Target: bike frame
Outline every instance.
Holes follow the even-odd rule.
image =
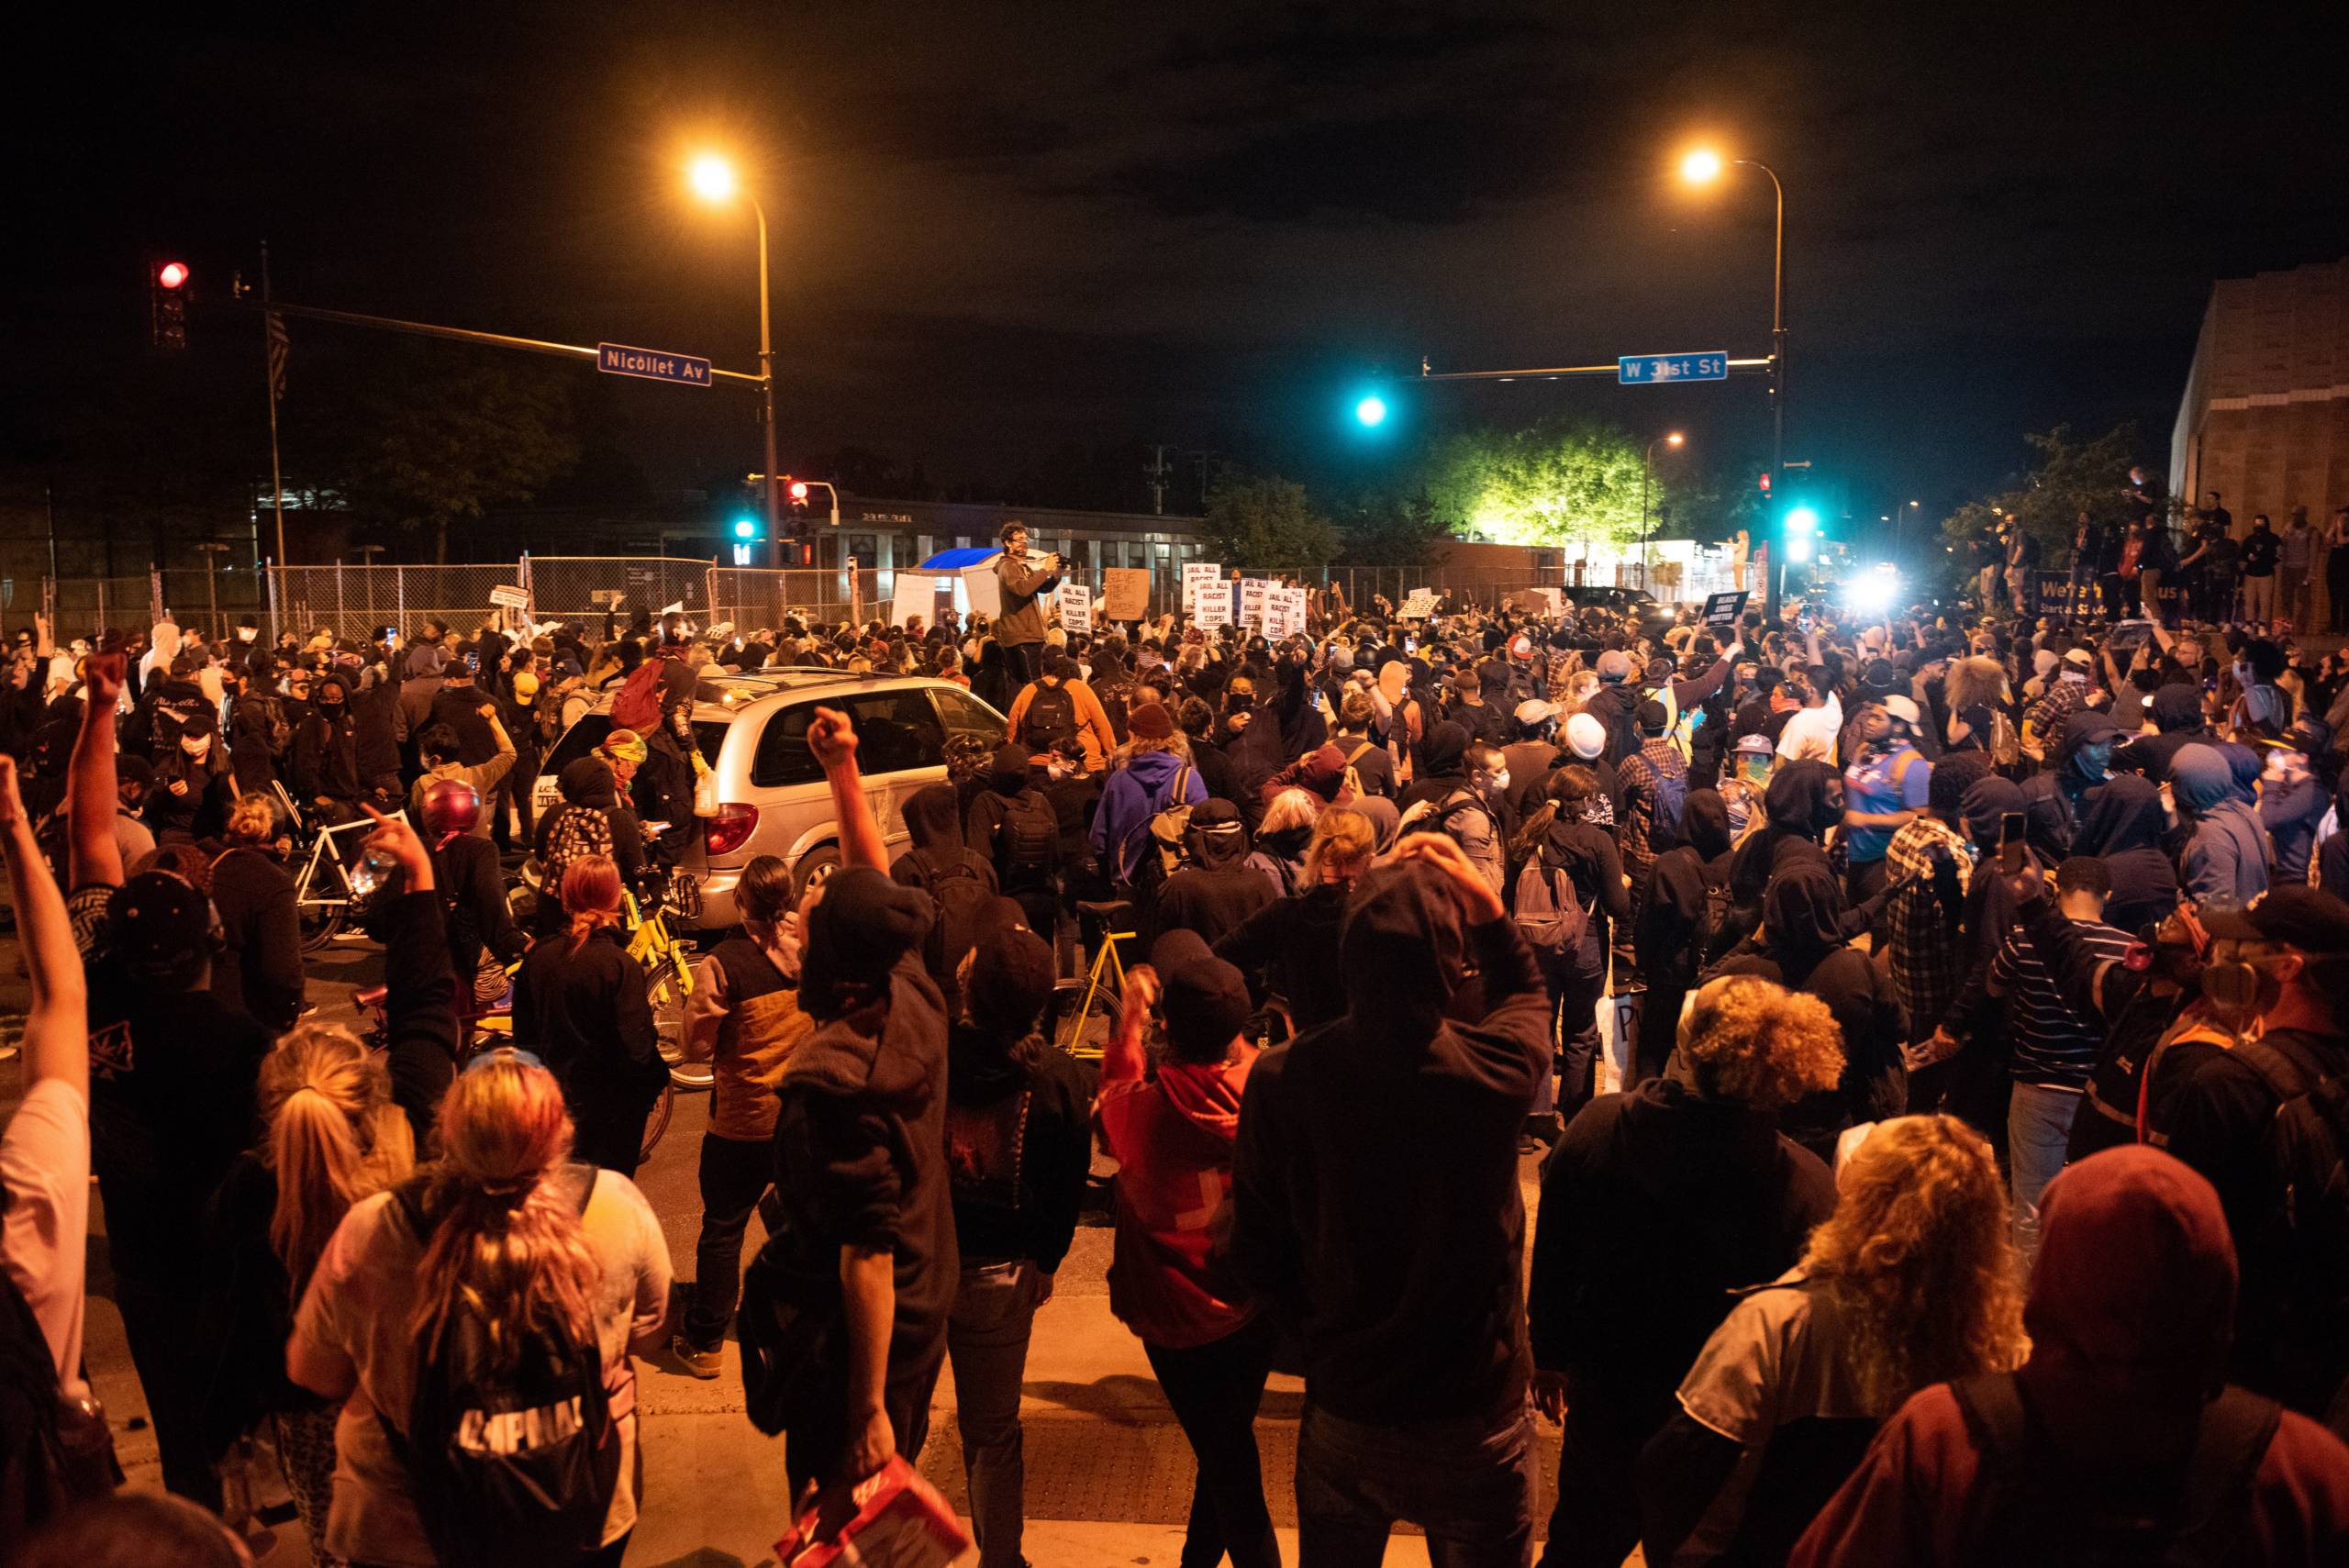
[[[296,884],[297,908],[347,908],[352,899],[349,871],[340,853],[331,853],[337,834],[373,831],[376,824],[369,818],[319,828],[314,831],[310,852]],[[323,897],[312,896],[321,862],[331,864],[342,895]],[[406,821],[404,810],[394,815],[396,820]]]

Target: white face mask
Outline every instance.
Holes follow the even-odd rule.
[[[1489,792],[1506,792],[1509,787],[1511,780],[1508,770],[1504,769],[1489,776],[1486,786]]]
[[[201,758],[207,753],[211,737],[205,735],[191,735],[181,738],[181,748],[184,753],[192,757]]]

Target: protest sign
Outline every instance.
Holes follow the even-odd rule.
[[[1145,568],[1109,568],[1103,573],[1103,588],[1098,608],[1102,619],[1108,622],[1135,622],[1146,617],[1150,587],[1150,572]]]
[[[1064,582],[1059,589],[1057,598],[1062,627],[1068,632],[1089,634],[1093,629],[1093,593],[1088,585]]]

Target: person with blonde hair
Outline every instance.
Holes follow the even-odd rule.
[[[649,1354],[662,1341],[672,1264],[657,1218],[630,1180],[571,1160],[574,1128],[555,1077],[526,1052],[504,1048],[481,1056],[450,1085],[438,1112],[439,1160],[406,1184],[356,1202],[328,1241],[297,1309],[284,1357],[294,1383],[342,1407],[336,1430],[338,1466],[325,1542],[337,1556],[390,1568],[520,1559],[546,1563],[570,1550],[581,1564],[617,1565],[637,1518],[640,1481],[631,1351]],[[572,1395],[574,1421],[523,1423],[544,1438],[502,1457],[542,1478],[549,1457],[580,1458],[587,1495],[544,1495],[527,1518],[421,1504],[420,1490],[451,1459],[422,1445],[448,1434],[418,1429],[415,1420],[471,1387],[519,1385],[540,1355],[567,1368],[573,1356],[591,1356],[602,1377]],[[462,1425],[484,1412],[447,1411]]]
[[[273,1031],[291,1028],[303,1009],[305,995],[295,882],[282,862],[276,812],[270,796],[256,794],[240,796],[228,809],[222,851],[211,862],[210,897],[219,918],[222,945],[213,965],[210,991],[218,1001],[247,1013]]]
[[[1779,1111],[1838,1083],[1844,1061],[1839,1029],[1825,1003],[1763,979],[1743,976],[1710,981],[1691,996],[1665,1075],[1591,1101],[1569,1124],[1544,1169],[1527,1299],[1537,1408],[1564,1422],[1560,1492],[1542,1561],[1546,1568],[1620,1563],[1641,1534],[1637,1485],[1642,1448],[1675,1415],[1674,1395],[1700,1348],[1723,1319],[1734,1291],[1776,1277],[1795,1262],[1811,1230],[1835,1209],[1835,1185],[1823,1162],[1777,1130]]]
[[[1342,1015],[1347,1009],[1339,938],[1352,889],[1375,859],[1377,834],[1370,818],[1360,811],[1334,806],[1322,810],[1312,822],[1294,894],[1263,907],[1217,942],[1213,952],[1249,976],[1255,995],[1279,1002],[1294,1030],[1301,1031]]]
[[[584,854],[566,865],[560,888],[567,926],[560,935],[532,946],[517,975],[513,1006],[513,1043],[538,1051],[562,1084],[577,1126],[577,1151],[589,1162],[631,1176],[640,1162],[644,1124],[666,1074],[641,966],[629,955],[620,920],[622,892],[619,870],[608,856]]]
[[[1656,1563],[1782,1562],[1798,1537],[1856,1465],[1881,1422],[1921,1387],[2020,1366],[2026,1353],[2021,1288],[1995,1155],[1983,1137],[1951,1116],[1911,1116],[1883,1122],[1860,1134],[1837,1172],[1838,1207],[1812,1235],[1801,1262],[1769,1285],[1745,1293],[1706,1343],[1676,1394],[1681,1410],[1648,1445],[1641,1459],[1644,1551]]]
[[[206,1361],[201,1372],[206,1440],[216,1458],[263,1418],[269,1421],[287,1485],[320,1568],[335,1560],[325,1546],[334,1463],[336,1410],[285,1380],[284,1352],[294,1308],[336,1229],[354,1203],[407,1178],[415,1162],[414,1140],[406,1118],[392,1099],[388,1072],[353,1034],[337,1026],[308,1026],[289,1034],[262,1062],[257,1084],[263,1140],[230,1168],[206,1217],[207,1280],[192,1340]]]

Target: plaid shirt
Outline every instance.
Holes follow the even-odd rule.
[[[1967,887],[1976,854],[1965,836],[1932,816],[1920,816],[1901,827],[1891,840],[1886,857],[1887,876],[1895,883],[1913,878],[1890,899],[1887,911],[1890,975],[1912,1038],[1942,1022],[1957,997],[1965,976],[1959,911],[1945,908],[1939,896],[1933,870],[1936,849],[1944,849],[1955,864],[1961,896]]]
[[[2031,709],[2027,717],[2040,743],[2047,747],[2061,740],[2064,728],[2070,718],[2090,707],[2094,688],[2090,681],[2067,679],[2059,673],[2042,697]]]
[[[1652,841],[1658,792],[1664,778],[1681,778],[1686,795],[1687,762],[1668,739],[1656,737],[1644,740],[1639,751],[1627,758],[1620,770],[1626,800],[1626,819],[1621,827],[1620,846],[1627,873],[1631,875],[1636,887],[1642,880],[1641,871],[1657,857]]]

